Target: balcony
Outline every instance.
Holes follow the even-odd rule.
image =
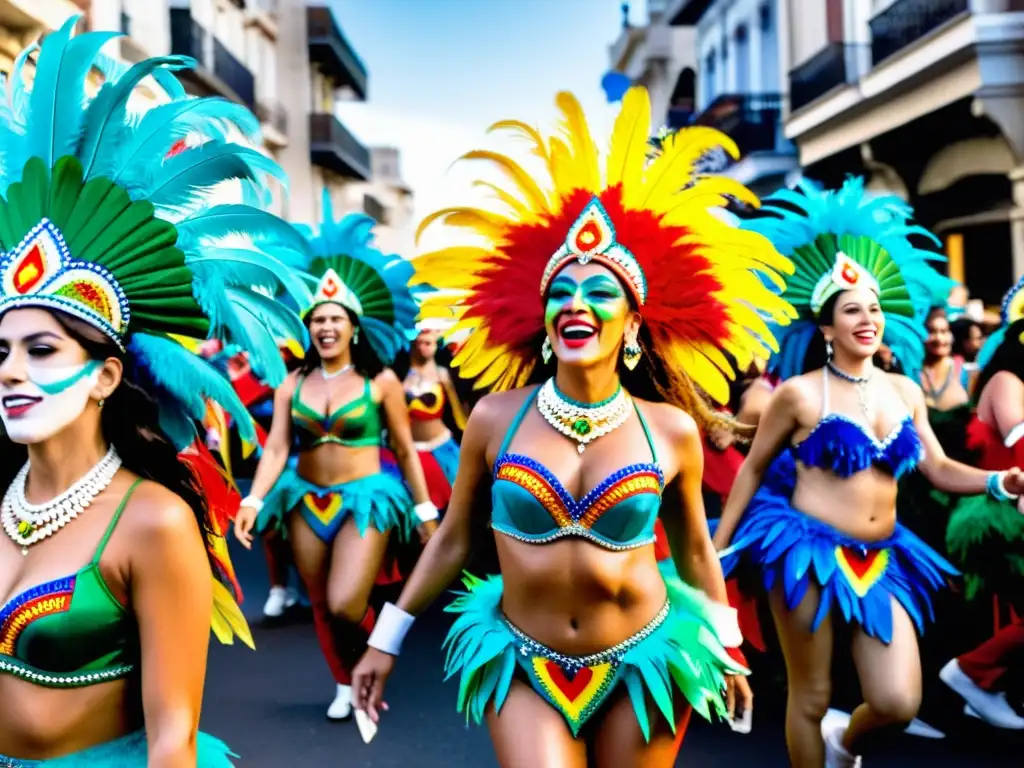
[[[778,94],[750,94],[746,95],[724,95],[717,98],[694,120],[694,124],[715,128],[731,137],[736,143],[743,157],[753,152],[774,151],[782,140],[781,130],[782,96]]]
[[[255,89],[254,76],[248,68],[230,53],[224,45],[193,19],[188,8],[171,8],[171,54],[190,56],[198,61],[197,70],[181,72],[182,79],[201,86],[205,95],[216,93],[243,104],[251,109],[255,109]]]
[[[272,99],[258,99],[256,103],[255,114],[263,124],[268,125],[272,127],[283,136],[287,136],[288,130],[288,117],[287,112],[282,104]]]
[[[340,30],[329,7],[313,6],[306,8],[309,55],[311,62],[317,64],[325,75],[335,81],[338,86],[351,88],[362,101],[366,99],[368,74],[366,68]]]
[[[872,61],[876,65],[907,47],[958,16],[969,11],[970,0],[899,0],[897,2],[870,20]]]
[[[315,165],[326,168],[340,175],[361,180],[369,180],[371,173],[370,151],[357,140],[352,135],[334,115],[323,113],[312,113],[310,117],[310,142],[311,162]]]
[[[867,67],[863,60],[868,52],[867,45],[860,44],[832,43],[803,64],[789,73],[791,107],[794,112],[815,101],[833,89],[843,85],[855,83]]]

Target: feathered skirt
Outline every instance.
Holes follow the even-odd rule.
[[[146,768],[148,759],[146,734],[144,730],[139,730],[118,739],[98,745],[76,753],[43,761],[25,760],[0,756],[0,768]],[[196,768],[232,768],[233,764],[229,758],[238,757],[222,741],[200,731],[198,735]]]
[[[860,625],[867,634],[889,644],[892,638],[891,598],[895,598],[911,617],[919,633],[924,631],[924,619],[934,620],[930,593],[945,586],[947,578],[959,575],[955,568],[906,528],[898,524],[888,539],[869,542],[859,541],[793,508],[790,502],[795,480],[795,462],[787,450],[771,466],[760,489],[756,492],[732,540],[732,545],[720,553],[724,573],[731,575],[742,563],[760,569],[766,591],[781,585],[788,609],[793,610],[802,602],[812,581],[820,588],[819,605],[810,630],[815,632],[825,617],[838,607],[845,621]]]
[[[446,610],[458,614],[446,640],[446,679],[460,674],[458,707],[472,722],[481,723],[489,704],[500,712],[518,666],[536,692],[563,715],[574,737],[619,685],[625,685],[645,739],[651,737],[646,698],[650,697],[670,724],[675,724],[673,693],[675,688],[696,711],[710,720],[712,708],[721,718],[727,716],[724,698],[725,674],[746,674],[746,670],[731,659],[709,620],[707,596],[681,581],[669,561],[660,568],[668,590],[668,600],[657,616],[635,635],[603,652],[584,657],[568,657],[530,638],[508,621],[501,608],[503,581],[499,575],[482,580],[467,575],[464,581],[466,588]]]
[[[415,526],[412,500],[404,484],[392,475],[384,471],[344,483],[326,487],[320,486],[303,479],[293,467],[287,467],[265,500],[258,519],[258,529],[262,531],[280,521],[286,513],[294,511],[301,516],[319,538],[326,543],[332,542],[347,518],[352,517],[361,536],[371,527],[383,533],[396,529],[404,536],[408,536]]]
[[[1007,595],[1024,595],[1024,515],[1019,514],[1015,501],[999,501],[986,494],[961,498],[953,509],[946,532],[946,546],[951,557],[965,573],[965,596],[970,600],[984,589]]]
[[[434,441],[420,442],[415,443],[431,502],[441,511],[448,506],[458,467],[460,454],[459,444],[449,432]],[[389,448],[383,448],[381,452],[382,471],[387,472],[404,484],[404,479],[394,453]]]

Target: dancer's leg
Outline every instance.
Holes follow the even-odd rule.
[[[612,698],[606,713],[599,722],[594,740],[594,753],[596,757],[596,768],[670,768],[674,765],[688,725],[692,710],[678,692],[675,700],[677,717],[674,732],[652,701],[648,700],[647,713],[651,733],[649,742],[645,739],[631,701],[624,688]]]
[[[487,713],[487,722],[499,765],[503,768],[587,768],[586,746],[583,740],[574,739],[562,715],[528,685],[514,679],[500,713],[495,712],[492,704]]]
[[[817,630],[812,633],[810,629],[819,601],[819,589],[813,583],[801,603],[792,611],[788,610],[781,588],[774,589],[769,596],[770,604],[786,665],[788,686],[786,718],[786,738],[791,764],[795,768],[821,768],[825,759],[825,750],[821,732],[821,721],[827,711],[831,696],[831,664],[833,649],[833,630],[830,616],[826,616]]]

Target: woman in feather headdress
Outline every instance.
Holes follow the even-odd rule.
[[[305,273],[315,290],[302,315],[311,339],[302,364],[275,392],[273,421],[252,485],[235,518],[235,533],[245,546],[251,546],[251,529],[258,523],[260,531],[285,525],[297,568],[310,596],[319,642],[336,681],[336,695],[326,714],[333,720],[347,719],[351,714],[350,671],[376,619],[368,600],[384,558],[392,529],[406,537],[416,528],[424,544],[437,525],[438,510],[430,498],[410,428],[403,385],[387,366],[407,346],[415,325],[417,298],[408,285],[413,269],[402,257],[380,253],[372,244],[373,218],[353,213],[335,222],[327,189],[323,195],[323,222],[317,235],[308,234],[312,260]],[[380,455],[386,429],[403,478],[382,471]],[[293,443],[299,453],[296,467],[286,466]]]
[[[492,519],[502,576],[465,579],[467,589],[449,609],[459,615],[448,639],[448,675],[460,675],[459,708],[474,722],[486,721],[502,765],[581,766],[596,752],[598,765],[668,767],[674,762],[692,707],[705,717],[728,714],[734,682],[740,680],[742,707],[751,701],[736,652],[742,640],[708,533],[702,502],[700,429],[720,422],[696,388],[725,401],[731,372],[723,348],[744,366],[774,343],[755,306],[782,322],[789,308],[760,282],[758,271],[778,281],[774,270],[788,267],[763,238],[724,225],[708,211],[731,195],[753,199],[742,185],[693,172],[710,147],[736,149],[727,137],[710,129],[691,129],[666,138],[661,156],[646,163],[651,106],[644,88],[626,94],[603,174],[595,143],[575,97],[558,94],[563,129],[548,138],[517,120],[498,123],[529,138],[551,177],[546,189],[509,157],[480,150],[466,157],[488,161],[508,175],[520,194],[491,186],[509,210],[502,214],[474,208],[445,209],[427,218],[420,229],[439,219],[480,239],[420,257],[416,279],[441,290],[424,304],[424,315],[449,312],[454,290],[458,329],[471,331],[452,364],[490,393],[476,405],[466,426],[456,483],[445,519],[416,566],[397,605],[386,604],[354,681],[357,705],[375,718],[403,636],[413,621],[458,575],[469,554],[472,500],[491,480]],[[661,514],[680,572],[656,559],[654,527]]]
[[[1006,673],[1024,662],[1024,518],[1019,512],[1022,504],[981,494],[960,499],[953,510],[946,532],[946,545],[954,561],[964,570],[968,601],[982,594],[995,594],[1005,597],[1015,613],[1010,622],[985,642],[969,652],[947,662],[939,677],[965,700],[968,711],[995,727],[1024,731],[1024,720],[1006,700]],[[980,467],[993,472],[1024,465],[1024,360],[1024,280],[1020,281],[1005,295],[1001,313],[1003,325],[990,338],[977,357],[981,370],[977,383],[976,409],[967,429],[967,447],[978,454]]]
[[[798,768],[857,765],[862,738],[878,727],[911,722],[920,706],[921,674],[916,633],[931,612],[930,592],[943,586],[957,571],[896,520],[897,479],[917,466],[935,487],[953,493],[990,493],[1003,499],[1024,489],[1020,472],[988,473],[948,459],[931,430],[924,396],[916,380],[923,359],[924,321],[941,277],[927,262],[934,254],[914,248],[908,237],[926,232],[909,224],[910,208],[898,198],[867,196],[861,179],[850,179],[837,191],[822,191],[806,181],[798,191],[782,190],[764,202],[767,216],[745,222],[743,226],[766,235],[797,267],[783,295],[800,313],[800,320],[779,331],[781,351],[769,364],[783,379],[760,423],[747,459],[737,477],[714,538],[728,573],[740,559],[761,571],[786,662],[789,685],[786,728],[791,763]],[[830,697],[834,620],[853,625],[853,655],[865,700],[849,719],[826,715]],[[907,375],[878,372],[871,362],[884,340]]]
[[[248,111],[223,100],[187,98],[171,72],[195,65],[192,59],[174,56],[146,60],[126,69],[97,58],[102,45],[117,35],[95,32],[72,37],[76,16],[41,44],[31,94],[25,91],[22,68],[31,49],[18,58],[0,110],[0,410],[5,434],[0,440],[1,515],[5,536],[0,550],[0,765],[132,768],[161,765],[230,766],[227,746],[198,731],[210,626],[222,641],[253,642],[235,600],[237,589],[224,541],[225,485],[196,431],[210,400],[217,401],[255,439],[249,418],[227,381],[191,349],[211,335],[244,348],[271,381],[284,378],[273,337],[304,332],[299,321],[251,290],[251,282],[275,280],[283,265],[270,253],[303,250],[302,240],[285,222],[249,205],[210,205],[208,191],[227,179],[239,179],[252,192],[266,188],[266,175],[281,171],[256,151],[225,141],[228,123],[253,136],[259,124]],[[166,90],[168,100],[139,117],[126,107],[138,84],[150,76]],[[95,63],[105,71],[106,80],[94,99],[86,97],[86,80]],[[247,232],[253,247],[225,246],[223,236]],[[168,148],[187,136],[190,144],[168,157]]]

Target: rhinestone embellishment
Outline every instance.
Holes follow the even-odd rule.
[[[583,453],[586,445],[599,437],[609,434],[624,423],[632,410],[632,402],[625,390],[620,387],[612,397],[603,402],[595,404],[578,403],[567,398],[559,392],[552,377],[541,387],[537,399],[537,405],[541,414],[550,425],[564,435],[576,441],[578,453]]]

